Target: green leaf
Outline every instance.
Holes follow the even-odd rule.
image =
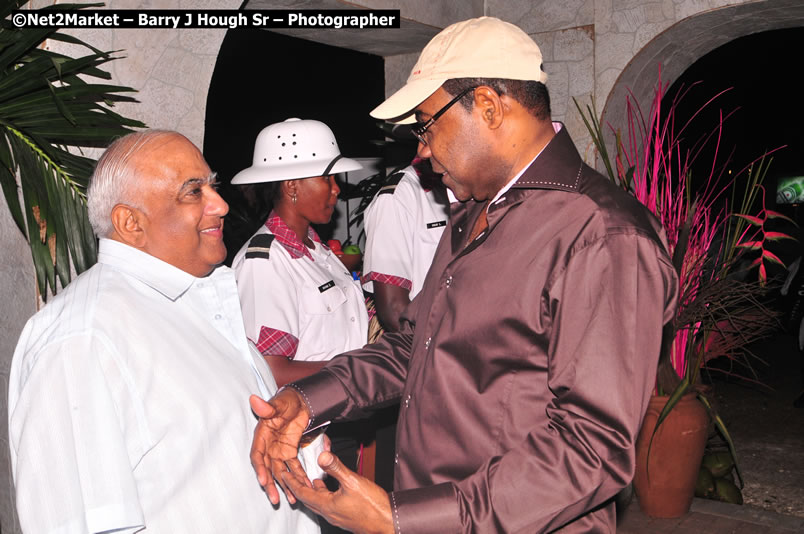
[[[761,248],[762,246],[762,242],[760,241],[752,241],[750,242],[740,243],[736,245],[736,247],[751,250],[757,250]]]
[[[15,167],[5,136],[0,137],[0,183],[10,211],[15,222],[22,233],[27,237],[25,221],[19,201],[19,194],[16,179],[13,170]]]
[[[76,126],[76,121],[71,112],[69,108],[64,104],[52,85],[53,84],[48,83],[54,103],[62,115],[69,121],[72,126]]]
[[[715,411],[708,399],[703,394],[699,394],[697,398],[702,402],[713,421],[716,427],[726,442],[733,460],[735,469],[737,473],[741,489],[744,485],[742,474],[740,469],[735,446],[733,441],[722,419]]]
[[[104,147],[113,139],[130,132],[130,128],[144,126],[141,122],[118,114],[109,107],[118,102],[135,102],[131,88],[105,83],[94,83],[93,79],[109,80],[112,76],[101,67],[115,59],[114,52],[104,52],[70,35],[60,33],[51,28],[20,30],[12,27],[6,17],[25,2],[13,0],[0,5],[0,97],[0,184],[14,220],[29,241],[40,294],[44,298],[69,282],[71,275],[71,262],[77,272],[83,272],[96,261],[97,243],[88,220],[85,203],[86,188],[94,166],[94,161],[82,155],[68,152],[67,147]],[[89,53],[73,57],[38,48],[47,38],[84,47]],[[99,7],[103,4],[59,4],[42,8],[42,12]]]

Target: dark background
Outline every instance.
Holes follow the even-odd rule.
[[[739,38],[711,52],[694,63],[672,86],[668,94],[673,96],[682,86],[691,89],[679,108],[679,116],[690,116],[711,97],[724,90],[728,90],[694,122],[702,127],[694,131],[701,132],[717,122],[717,112],[722,109],[724,113],[735,111],[724,125],[722,147],[735,150],[731,169],[737,172],[767,151],[788,145],[774,154],[768,178],[774,178],[796,174],[804,174],[804,134],[801,126],[804,115],[804,94],[801,83],[801,54],[804,50],[804,27],[764,32]],[[700,168],[697,172],[703,174],[708,173],[707,168]],[[704,157],[703,162],[712,161]]]
[[[225,237],[230,263],[237,251],[264,220],[270,207],[262,198],[258,187],[231,186],[230,181],[237,172],[251,165],[255,138],[264,127],[291,117],[320,120],[328,125],[334,133],[342,154],[348,157],[372,157],[381,155],[381,150],[376,143],[385,137],[368,113],[384,99],[384,63],[381,57],[295,38],[258,29],[228,30],[221,47],[210,85],[207,105],[203,153],[211,168],[218,173],[221,195],[230,203],[230,213],[227,217]],[[319,232],[326,240],[326,227]]]
[[[733,176],[736,191],[742,191],[748,171],[746,167],[766,153],[773,151],[764,184],[766,192],[765,207],[782,213],[797,221],[800,227],[804,221],[804,208],[776,203],[776,186],[779,178],[804,175],[804,91],[800,82],[801,54],[804,49],[804,27],[764,32],[736,39],[702,57],[684,72],[670,87],[661,107],[668,110],[675,95],[688,89],[676,110],[677,127],[694,115],[707,101],[722,91],[726,91],[694,119],[684,137],[688,149],[719,122],[719,113],[731,114],[724,123],[715,172],[724,171],[722,183],[727,184]],[[715,143],[710,141],[709,149],[702,152],[692,167],[693,183],[699,187],[710,175]],[[800,244],[792,241],[781,241],[768,247],[788,264],[800,254]],[[769,228],[803,238],[800,228],[780,219],[769,222]],[[785,276],[784,267],[772,265],[769,271],[770,276]],[[756,214],[763,208],[759,201],[751,209]],[[723,198],[731,198],[731,188],[727,188]]]
[[[766,189],[766,207],[800,220],[800,208],[776,203],[776,185],[779,178],[804,175],[804,111],[800,56],[804,48],[804,27],[759,33],[735,39],[696,61],[671,87],[662,105],[666,109],[670,104],[670,99],[680,91],[689,90],[678,107],[677,116],[682,119],[690,117],[719,92],[725,91],[694,120],[686,137],[691,144],[717,124],[720,110],[725,115],[732,113],[724,124],[718,163],[734,177],[738,188],[747,175],[747,166],[767,152],[772,152],[770,165],[764,182]],[[701,154],[693,168],[693,181],[699,184],[710,175],[714,143],[709,143],[710,149]]]

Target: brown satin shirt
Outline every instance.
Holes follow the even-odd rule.
[[[315,423],[331,419],[359,417],[374,406],[400,401],[394,491],[390,495],[397,533],[479,532],[534,533],[560,529],[564,532],[615,532],[613,496],[633,477],[636,437],[654,382],[663,325],[672,318],[677,298],[677,281],[658,222],[640,203],[584,164],[563,127],[513,186],[487,210],[489,229],[467,246],[467,238],[485,203],[455,204],[422,291],[409,306],[402,332],[387,334],[377,343],[333,359],[323,372],[293,384],[305,395]]]

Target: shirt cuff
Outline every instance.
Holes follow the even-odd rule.
[[[462,529],[459,506],[454,488],[449,482],[415,489],[395,491],[389,494],[391,505],[395,534],[440,534],[459,533]]]
[[[372,271],[361,277],[361,281],[364,285],[368,282],[379,282],[399,287],[410,291],[412,287],[412,281],[400,276],[390,275]]]
[[[307,429],[310,429],[337,418],[346,408],[348,400],[341,382],[330,373],[324,372],[319,372],[305,378],[288,384],[284,387],[291,387],[300,393],[307,406],[310,417]]]
[[[257,348],[262,355],[280,355],[292,360],[295,355],[299,344],[299,339],[291,334],[280,330],[265,326],[261,326],[258,340],[255,344]]]

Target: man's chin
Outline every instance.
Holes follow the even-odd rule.
[[[447,187],[448,191],[448,195],[450,202],[458,201],[465,202],[471,199],[471,194],[465,191],[448,186]]]
[[[214,262],[213,269],[218,266],[224,263],[227,254],[227,250],[225,246],[221,243],[220,249],[215,251],[215,253],[210,255]]]

